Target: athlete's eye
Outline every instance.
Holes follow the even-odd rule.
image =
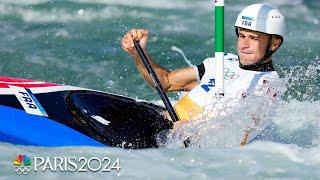
[[[249,38],[255,41],[258,41],[260,39],[257,37],[250,36],[252,37]]]

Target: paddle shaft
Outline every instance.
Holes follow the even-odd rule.
[[[153,81],[157,91],[159,94],[164,104],[167,109],[172,120],[174,122],[178,121],[179,119],[167,96],[156,74],[149,62],[149,61],[140,45],[138,41],[134,40],[134,44],[137,51],[142,61],[150,76]]]

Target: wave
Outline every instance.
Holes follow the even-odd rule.
[[[226,101],[225,100],[210,106],[210,111],[204,112],[196,121],[191,121],[176,131],[168,134],[160,134],[159,141],[167,148],[180,148],[184,146],[184,141],[189,138],[191,147],[198,148],[223,148],[240,146],[242,140],[247,129],[253,128],[257,129],[260,135],[256,137],[256,140],[277,142],[283,144],[294,144],[303,147],[320,147],[320,113],[319,109],[320,105],[320,100],[306,101],[299,101],[295,99],[286,99],[280,98],[276,101],[269,98],[252,95],[240,101],[231,99]],[[272,84],[273,87],[277,87],[279,95],[287,91],[285,79],[282,79]],[[168,135],[168,139],[165,143],[161,141],[163,135]],[[258,126],[255,120],[259,121]]]

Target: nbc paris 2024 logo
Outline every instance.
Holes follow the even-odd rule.
[[[20,174],[25,174],[25,175],[32,171],[31,162],[31,161],[29,157],[25,155],[18,155],[14,161],[14,170],[16,173],[22,175]]]
[[[30,158],[26,155],[17,155],[13,163],[13,169],[17,174],[22,175],[26,175],[33,171],[34,173],[43,172],[99,172],[110,172],[114,170],[119,173],[120,169],[121,169],[120,165],[120,161],[119,157],[112,161],[109,157],[104,157],[100,158],[96,157],[92,157],[88,158],[84,157],[32,157],[33,163]]]

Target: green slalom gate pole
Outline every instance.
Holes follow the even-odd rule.
[[[216,92],[216,96],[220,97],[225,95],[224,94],[224,0],[215,0],[215,50],[216,70],[215,79]]]

